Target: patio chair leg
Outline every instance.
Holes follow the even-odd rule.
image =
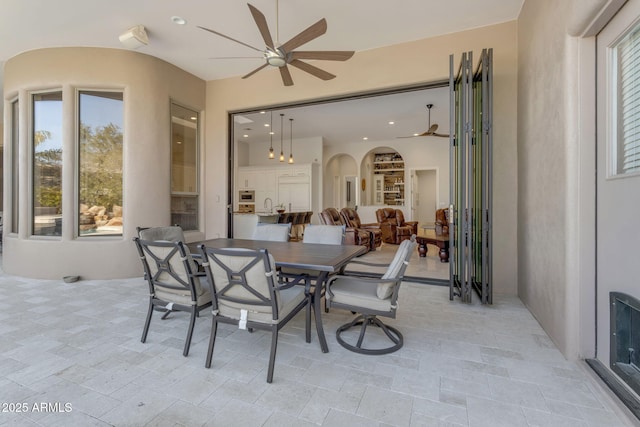
[[[274,369],[276,352],[277,348],[278,332],[277,324],[272,327],[272,337],[270,357],[267,376],[267,383],[271,383],[272,381]]]
[[[190,321],[184,348],[183,352],[183,356],[187,356],[189,352],[190,345],[195,324],[197,308],[196,307],[192,307],[191,312]]]
[[[216,315],[212,316],[212,326],[209,343],[206,361],[205,366],[206,368],[210,368],[211,364],[214,347],[216,337],[217,329],[217,321],[215,316]]]
[[[311,338],[311,300],[309,299],[308,298],[306,307],[305,312],[306,319],[305,320],[305,324],[306,342],[310,344]]]
[[[152,316],[154,309],[153,304],[150,300],[149,307],[149,308],[146,319],[141,340],[142,343],[145,343],[149,329]]]
[[[166,311],[161,318],[161,320],[165,320],[172,312],[172,310],[166,310]]]

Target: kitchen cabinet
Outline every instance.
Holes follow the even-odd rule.
[[[287,164],[274,166],[246,166],[238,168],[235,199],[238,204],[238,191],[251,190],[255,191],[255,207],[257,212],[264,209],[266,199],[272,199],[272,204],[267,203],[267,208],[283,203],[288,211],[290,205],[292,211],[317,211],[320,191],[319,177],[317,170],[319,166],[315,164],[306,164],[292,165]]]

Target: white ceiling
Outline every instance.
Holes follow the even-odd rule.
[[[273,110],[273,146],[279,146],[281,134],[286,142],[290,139],[290,123],[288,119],[293,118],[293,135],[295,139],[321,136],[329,146],[361,141],[366,137],[369,142],[394,140],[400,136],[408,136],[426,131],[429,127],[427,104],[433,104],[431,111],[431,124],[438,124],[438,133],[447,134],[449,129],[449,87],[441,87],[401,93],[300,107],[279,109]],[[270,109],[263,114],[256,112],[249,114],[241,114],[242,118],[252,121],[240,124],[235,120],[235,139],[244,142],[269,142],[269,128],[265,124],[271,125]],[[283,113],[284,133],[280,131],[280,113]],[[433,137],[421,137],[435,140],[448,141],[446,138]]]
[[[0,9],[0,65],[17,54],[34,49],[49,47],[80,46],[123,48],[117,36],[139,23],[146,27],[149,43],[137,51],[163,59],[205,80],[243,75],[263,64],[263,59],[210,59],[227,56],[253,56],[258,52],[198,28],[204,26],[261,49],[265,46],[245,1],[231,0],[3,0]],[[350,50],[361,51],[517,19],[524,0],[371,0],[279,0],[279,17],[276,31],[276,0],[251,0],[251,4],[264,14],[273,37],[283,43],[322,18],[326,18],[328,26],[326,34],[302,46],[303,50]],[[418,131],[427,125],[425,103],[434,102],[432,121],[441,102],[420,99],[414,114],[424,114],[424,125]],[[187,21],[186,25],[177,25],[171,21],[171,16],[180,16]],[[394,115],[389,112],[380,112],[380,118]],[[374,103],[366,102],[367,108],[374,108]],[[400,105],[391,108],[400,114]],[[322,67],[322,61],[314,61],[315,65]]]

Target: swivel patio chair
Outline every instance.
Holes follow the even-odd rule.
[[[260,329],[271,331],[271,348],[266,382],[272,383],[276,354],[278,333],[300,310],[305,309],[305,342],[310,343],[311,310],[308,279],[304,276],[299,276],[296,281],[283,284],[278,283],[278,274],[273,257],[269,255],[266,249],[255,250],[243,249],[222,249],[210,248],[200,245],[199,249],[203,258],[207,260],[204,265],[209,282],[213,284],[212,326],[205,366],[210,369],[219,321],[220,322],[237,325],[239,329],[249,330]],[[301,282],[305,282],[305,287],[293,286]]]
[[[184,357],[188,355],[196,318],[201,310],[211,306],[212,300],[205,274],[198,272],[198,267],[182,240],[177,242],[156,240],[157,241],[143,240],[135,236],[134,240],[144,269],[144,275],[149,287],[149,306],[141,340],[144,344],[148,335],[151,319],[154,311],[164,312],[162,319],[166,319],[171,313],[182,311],[190,313],[190,320],[183,352]]]
[[[398,351],[403,345],[403,337],[399,330],[384,323],[377,317],[381,316],[392,318],[396,316],[398,294],[401,282],[410,259],[416,247],[415,234],[401,243],[392,261],[381,279],[377,279],[338,275],[329,282],[326,292],[326,302],[329,308],[341,308],[360,314],[352,321],[339,327],[336,332],[336,338],[339,344],[348,350],[367,355],[379,355]],[[363,347],[367,330],[369,326],[379,328],[392,343],[390,347]],[[354,344],[347,342],[346,335],[355,335],[348,332],[352,327],[361,325],[360,332]],[[373,266],[381,265],[359,261],[351,261],[357,263]],[[371,337],[367,342],[374,341]]]

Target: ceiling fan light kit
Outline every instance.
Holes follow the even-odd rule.
[[[248,47],[263,54],[266,63],[241,77],[245,79],[268,66],[278,67],[284,86],[290,86],[294,83],[287,65],[291,65],[322,80],[330,80],[337,76],[301,60],[303,59],[314,60],[345,61],[353,57],[354,51],[295,51],[295,49],[326,33],[327,25],[324,17],[283,44],[274,43],[264,15],[256,8],[250,4],[247,4],[265,44],[265,49],[260,49],[213,30],[200,26],[199,28]],[[276,9],[278,12],[278,4],[276,0]]]

